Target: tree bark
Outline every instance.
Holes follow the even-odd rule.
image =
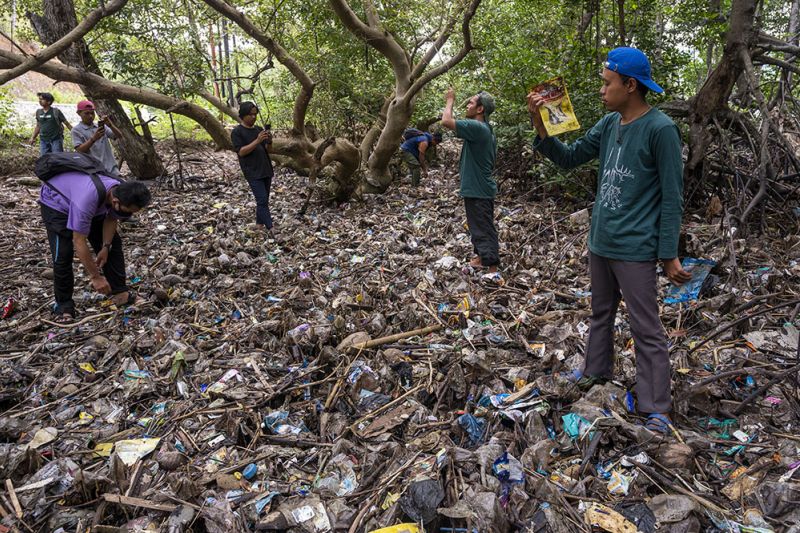
[[[414,100],[424,86],[459,63],[473,48],[471,37],[470,24],[482,0],[472,0],[450,19],[432,45],[416,65],[412,65],[411,55],[400,45],[390,32],[383,28],[373,1],[364,0],[366,22],[359,18],[346,0],[329,0],[333,11],[347,29],[385,57],[392,67],[395,80],[394,92],[384,103],[380,115],[361,144],[362,164],[366,165],[362,192],[384,193],[393,180],[388,168],[392,157],[396,153],[402,132],[408,125],[414,109]],[[434,68],[428,68],[431,62],[453,33],[459,13],[462,21],[461,28],[464,41],[461,48],[448,60]]]
[[[124,110],[113,94],[102,95],[93,91],[97,84],[91,86],[82,85],[83,92],[93,101],[101,114],[110,116],[122,133],[122,138],[117,140],[115,144],[120,155],[127,163],[133,175],[141,179],[154,179],[164,173],[164,166],[155,151],[154,146],[138,135]],[[52,45],[67,35],[78,26],[77,18],[72,0],[43,0],[43,17],[30,12],[27,13],[34,29],[42,42],[47,45]],[[75,40],[70,46],[59,53],[58,58],[66,65],[83,70],[96,76],[103,77],[102,72],[83,39]]]
[[[701,165],[711,138],[707,127],[714,114],[727,108],[727,103],[736,82],[743,71],[742,50],[749,54],[749,48],[754,39],[753,24],[757,0],[733,0],[731,9],[730,24],[726,37],[722,58],[705,82],[698,93],[690,101],[689,125],[690,129],[689,155],[685,168],[685,177],[701,178]]]
[[[72,67],[65,66],[52,62],[37,66],[34,70],[51,78],[60,81],[67,81],[78,84],[88,89],[100,99],[119,99],[177,113],[192,119],[205,129],[220,148],[232,149],[230,137],[223,125],[209,112],[203,108],[192,103],[169,96],[150,90],[111,81],[101,76]],[[24,56],[0,50],[0,68],[11,68],[24,62]]]
[[[113,0],[107,5],[103,5],[89,13],[85,19],[72,30],[64,36],[32,57],[24,63],[0,75],[0,86],[20,76],[34,68],[48,61],[67,49],[76,41],[83,38],[102,18],[112,15],[122,9],[128,0]]]

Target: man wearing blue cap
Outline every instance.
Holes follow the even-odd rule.
[[[646,96],[650,90],[660,94],[664,90],[652,80],[650,63],[644,53],[634,48],[622,47],[611,51],[603,65],[600,96],[609,112],[581,138],[569,145],[548,136],[539,111],[544,101],[533,92],[527,96],[532,125],[538,134],[533,147],[563,168],[572,168],[595,159],[600,160],[600,172],[589,237],[589,264],[592,294],[592,314],[583,370],[572,374],[581,389],[586,390],[611,378],[614,365],[613,327],[620,299],[625,298],[635,345],[637,374],[636,389],[638,408],[647,415],[646,428],[666,434],[672,425],[668,415],[671,408],[670,364],[667,342],[658,314],[656,262],[661,259],[665,274],[676,285],[691,279],[676,256],[683,208],[681,142],[678,129],[668,117],[647,103]]]

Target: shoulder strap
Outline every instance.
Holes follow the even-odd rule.
[[[98,208],[102,207],[105,201],[107,190],[100,177],[97,173],[89,173],[90,176],[97,190],[98,194]],[[111,176],[105,176],[118,182],[118,184],[122,182],[122,180]]]

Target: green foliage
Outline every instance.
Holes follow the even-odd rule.
[[[13,101],[8,95],[8,91],[6,88],[0,87],[0,136],[8,136],[13,134],[18,130],[19,126],[14,118],[13,107]]]
[[[483,0],[471,27],[474,50],[458,66],[432,82],[418,95],[413,122],[439,115],[443,106],[443,95],[448,85],[457,88],[457,113],[463,113],[463,100],[483,88],[494,94],[498,107],[492,118],[502,146],[517,146],[531,139],[524,97],[534,84],[559,74],[566,80],[577,115],[585,131],[605,113],[598,96],[600,64],[609,50],[623,43],[643,49],[651,58],[655,80],[667,90],[664,97],[651,96],[651,102],[692,97],[721,54],[731,0],[720,0],[719,11],[710,10],[710,0],[625,0],[625,25],[621,28],[617,2],[530,0]],[[128,3],[119,15],[103,20],[86,39],[108,78],[156,90],[213,109],[201,96],[219,89],[228,97],[228,79],[234,92],[260,106],[262,120],[271,122],[276,130],[290,127],[298,83],[279,62],[231,21],[225,28],[220,15],[197,0],[140,0]],[[395,81],[389,62],[343,27],[326,1],[288,0],[231,1],[234,5],[287,50],[315,81],[315,93],[306,118],[324,135],[345,135],[356,143],[375,120],[385,99],[393,92]],[[382,23],[416,60],[432,45],[421,37],[435,35],[463,1],[441,0],[386,0],[375,3]],[[762,31],[785,37],[790,5],[783,0],[764,0],[757,23]],[[24,17],[25,10],[41,12],[41,0],[17,0],[18,35],[32,35]],[[459,20],[451,37],[433,62],[432,67],[449,58],[462,44]],[[97,0],[76,0],[78,19],[97,6]],[[160,138],[171,135],[168,123],[163,117],[152,127]],[[775,69],[764,68],[761,79],[767,89],[777,81]],[[178,130],[193,136],[199,129],[176,116]],[[75,102],[81,95],[61,94],[57,87],[52,90],[59,103]],[[363,1],[351,0],[350,5],[363,17]],[[599,10],[588,23],[586,9],[599,4]],[[0,24],[8,25],[9,16],[1,15]],[[227,33],[229,55],[222,44]],[[573,139],[582,132],[563,137]]]
[[[140,106],[143,117],[146,121],[152,119],[148,124],[154,140],[158,141],[172,138],[173,134],[169,114],[157,109]],[[200,141],[210,141],[211,139],[207,132],[198,124],[194,121],[182,115],[177,114],[173,114],[172,117],[174,124],[176,136],[181,139],[190,139]],[[132,117],[136,117],[136,113],[133,105],[125,103],[124,107],[127,114]],[[141,133],[141,127],[137,125],[139,121],[135,121],[137,131]]]

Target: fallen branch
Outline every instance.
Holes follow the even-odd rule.
[[[700,348],[723,333],[731,329],[737,325],[751,318],[765,314],[775,310],[795,305],[800,304],[800,299],[790,301],[771,307],[762,310],[742,317],[715,331],[689,350],[688,354],[692,354]]]
[[[70,323],[61,323],[52,321],[45,319],[40,319],[43,323],[62,328],[70,328],[78,326],[96,319],[115,314],[115,310],[110,312],[107,312],[88,316],[76,322]]]
[[[436,325],[430,326],[396,334],[375,339],[350,346],[348,350],[363,350],[372,348],[404,339],[419,335],[426,335],[438,331],[444,327],[441,323]]]
[[[126,496],[115,494],[107,494],[109,493],[103,495],[103,499],[107,502],[112,503],[116,503],[124,506],[139,507],[162,512],[173,512],[177,507],[177,505],[156,503],[140,498]]]

